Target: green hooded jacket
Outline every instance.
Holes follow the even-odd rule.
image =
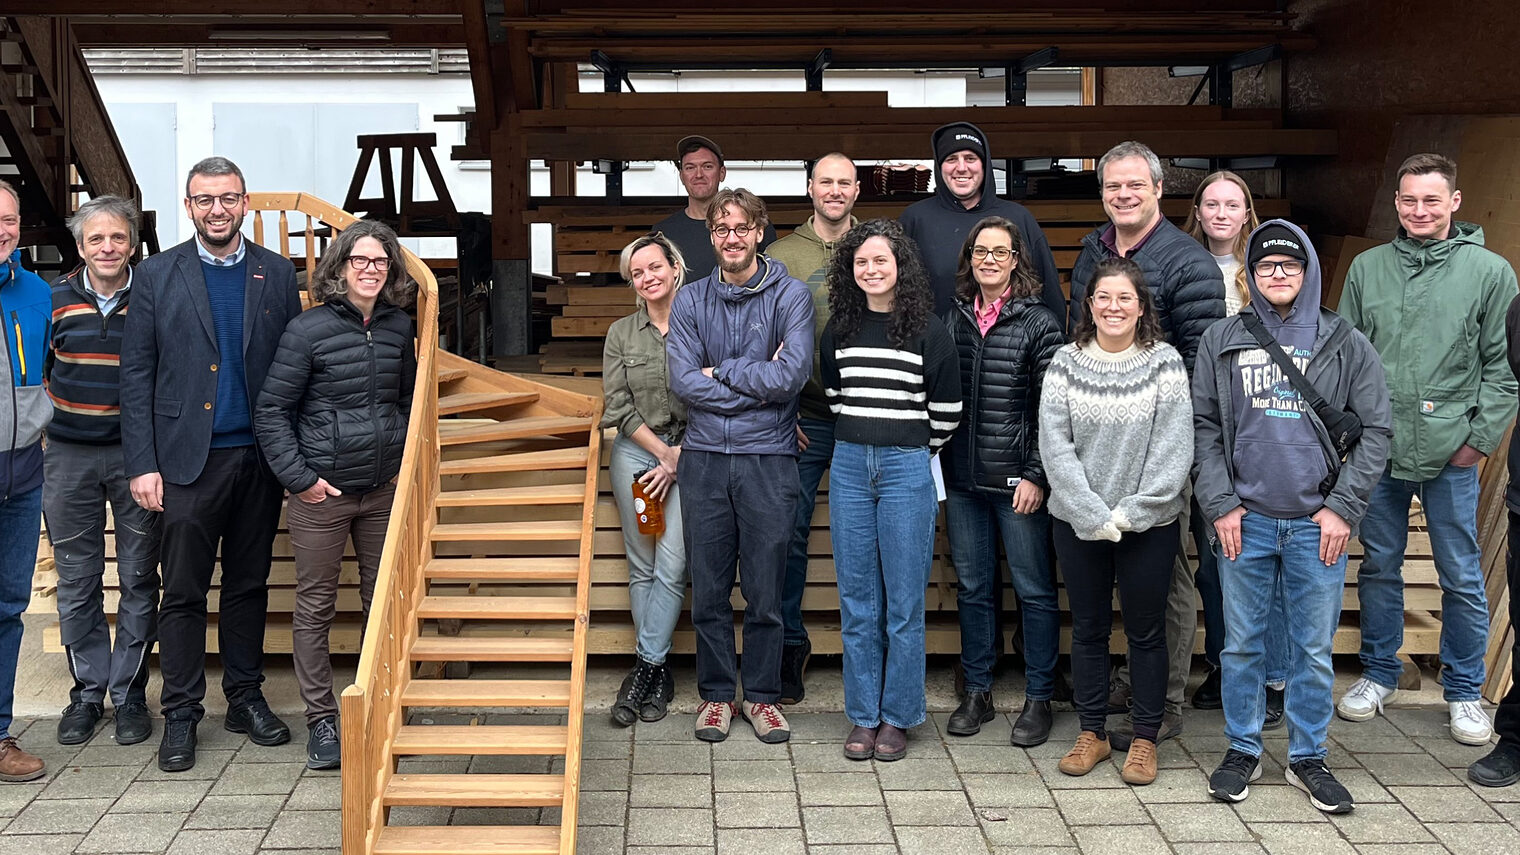
[[[790,274],[806,284],[813,297],[815,313],[815,347],[813,372],[801,393],[799,417],[823,421],[834,421],[835,417],[829,409],[821,383],[820,354],[818,347],[825,326],[830,316],[827,280],[830,260],[837,242],[824,242],[813,228],[814,216],[810,216],[793,233],[774,242],[765,251],[766,256],[782,263]],[[849,221],[852,229],[859,223],[852,215]]]
[[[1487,455],[1496,449],[1517,408],[1517,381],[1507,362],[1505,315],[1518,290],[1515,271],[1503,257],[1484,248],[1483,230],[1475,224],[1454,221],[1450,238],[1426,242],[1411,239],[1401,230],[1395,241],[1363,252],[1351,262],[1337,312],[1364,333],[1378,351],[1385,368],[1393,412],[1393,436],[1390,460],[1392,478],[1414,481],[1433,480],[1464,443]]]

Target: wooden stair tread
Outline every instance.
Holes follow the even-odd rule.
[[[424,575],[427,579],[514,581],[574,581],[578,578],[579,564],[578,556],[563,557],[495,558],[434,558],[425,565]]]
[[[490,755],[513,756],[536,755],[560,755],[565,753],[568,739],[567,726],[523,725],[405,725],[400,728],[391,748],[392,755]]]
[[[571,684],[566,680],[518,680],[441,679],[437,680],[412,680],[402,694],[402,705],[412,707],[536,707],[566,707],[569,703]]]
[[[576,601],[573,595],[568,597],[560,596],[424,596],[417,610],[418,617],[424,619],[458,618],[463,619],[530,620],[574,619],[576,612]]]
[[[445,446],[476,442],[495,441],[540,436],[550,436],[589,432],[594,426],[589,418],[550,416],[513,419],[485,424],[472,424],[456,425],[450,420],[441,421],[439,429],[440,444]]]
[[[531,521],[438,524],[433,527],[431,537],[433,541],[463,541],[480,540],[505,541],[578,540],[582,532],[580,520],[541,520]]]
[[[445,383],[461,379],[469,375],[469,371],[464,368],[447,368],[439,367],[437,371],[437,379],[439,383]]]
[[[381,829],[374,851],[375,855],[439,855],[444,852],[459,855],[560,855],[560,828],[556,826],[387,826]]]
[[[568,504],[579,504],[585,499],[585,485],[578,483],[558,485],[546,485],[470,490],[441,490],[437,496],[436,507],[501,506]]]
[[[440,416],[536,402],[539,398],[538,392],[466,392],[439,397],[437,405]]]
[[[572,638],[536,637],[493,637],[423,636],[414,641],[411,651],[411,659],[418,661],[519,662],[569,662],[573,653],[573,642]]]
[[[586,465],[588,449],[584,446],[449,460],[442,461],[439,466],[439,476],[500,472],[582,468]]]
[[[564,775],[555,774],[487,773],[459,774],[395,774],[384,791],[383,799],[386,806],[525,807],[559,806],[564,800]]]

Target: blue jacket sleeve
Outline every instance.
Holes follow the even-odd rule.
[[[763,401],[736,391],[723,383],[702,373],[706,359],[706,349],[698,330],[695,294],[689,290],[678,293],[672,308],[666,345],[671,391],[692,409],[704,410],[722,415],[734,415],[762,405]]]
[[[155,315],[155,290],[165,277],[158,272],[167,268],[165,264],[145,262],[135,272],[131,300],[123,335],[120,368],[122,441],[126,477],[131,478],[158,470],[153,414],[158,361]]]
[[[714,369],[714,377],[741,394],[772,403],[783,403],[796,397],[811,375],[813,361],[815,312],[810,292],[799,282],[792,280],[777,306],[780,349],[773,359],[763,362],[746,357],[738,357],[722,360]]]

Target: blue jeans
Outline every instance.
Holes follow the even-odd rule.
[[[1441,679],[1446,701],[1478,700],[1485,677],[1484,655],[1490,626],[1476,527],[1479,482],[1476,468],[1447,466],[1433,479],[1421,483],[1392,478],[1387,471],[1374,489],[1359,533],[1366,554],[1357,574],[1362,642],[1360,654],[1364,677],[1386,688],[1396,688],[1401,667],[1396,655],[1402,643],[1404,611],[1402,565],[1407,542],[1408,516],[1412,496],[1419,495],[1423,506],[1442,595],[1440,658],[1444,669]]]
[[[846,716],[856,726],[875,727],[883,722],[907,730],[926,719],[925,676],[925,598],[932,560],[937,506],[927,447],[866,446],[838,440],[835,445],[829,496],[831,532],[840,602]]]
[[[802,599],[805,591],[808,565],[808,545],[819,486],[833,456],[835,422],[825,420],[799,419],[800,428],[809,439],[808,447],[799,456],[797,466],[800,489],[795,518],[795,527],[787,560],[782,599],[782,613],[786,645],[800,645],[809,639],[802,620]]]
[[[630,609],[635,626],[637,655],[642,659],[653,664],[663,664],[670,650],[673,631],[683,609],[686,583],[686,561],[679,487],[672,484],[664,499],[664,532],[657,536],[640,534],[631,488],[637,473],[657,466],[659,461],[632,440],[619,435],[614,439],[609,468],[612,489],[619,512],[628,570]]]
[[[1287,628],[1290,656],[1285,703],[1290,762],[1326,756],[1325,741],[1334,706],[1332,652],[1334,634],[1339,621],[1345,577],[1345,555],[1328,567],[1319,559],[1320,527],[1309,518],[1279,519],[1248,511],[1241,521],[1241,554],[1234,560],[1221,561],[1221,579],[1228,631],[1222,658],[1222,691],[1227,733],[1232,748],[1259,757],[1262,752],[1261,730],[1265,713],[1266,652],[1275,600],[1274,591],[1279,587],[1290,606]]]
[[[23,632],[22,612],[28,607],[41,526],[42,489],[41,485],[29,491],[12,495],[0,501],[0,739],[8,737],[12,720],[15,678]]]
[[[1026,697],[1037,702],[1052,699],[1060,620],[1052,557],[1049,513],[1043,507],[1031,514],[1016,513],[1009,498],[950,488],[947,492],[948,537],[957,576],[957,596],[961,643],[961,660],[967,693],[991,690],[993,665],[1002,640],[997,630],[1001,588],[995,537],[1000,531],[1014,588],[1023,618],[1024,655],[1026,666]]]

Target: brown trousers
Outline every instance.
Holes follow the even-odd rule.
[[[388,484],[362,495],[329,496],[321,503],[309,504],[292,495],[288,500],[287,519],[297,570],[296,605],[292,616],[294,664],[308,724],[337,714],[330,657],[329,633],[334,620],[342,561],[348,540],[352,538],[359,570],[361,600],[366,617],[370,607],[396,485]]]

